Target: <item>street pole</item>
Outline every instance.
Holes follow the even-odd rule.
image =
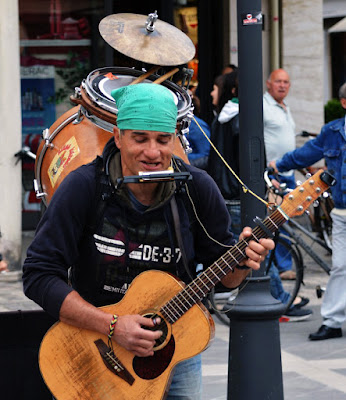
[[[279,325],[279,318],[284,308],[281,302],[276,300],[270,295],[269,282],[269,277],[265,275],[265,266],[263,262],[260,270],[252,273],[242,286],[239,293],[227,313],[230,320],[229,363],[228,380],[228,400],[283,400],[283,391]],[[240,121],[240,175],[243,181],[251,190],[263,198],[264,192],[263,172],[264,168],[264,151],[262,97],[263,93],[262,77],[262,25],[261,0],[237,0],[238,39],[239,89]],[[243,226],[254,226],[253,219],[257,216],[262,219],[265,215],[265,205],[248,193],[241,193],[241,202],[242,222]]]

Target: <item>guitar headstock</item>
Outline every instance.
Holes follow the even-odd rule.
[[[307,208],[324,192],[331,186],[335,183],[335,178],[333,182],[333,177],[321,169],[315,174],[304,182],[304,183],[288,194],[284,196],[283,202],[280,207],[282,211],[287,214],[289,218],[297,216],[302,215]],[[331,180],[326,179],[325,174],[328,174],[328,178],[331,177]]]

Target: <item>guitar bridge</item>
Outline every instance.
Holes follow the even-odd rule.
[[[117,357],[112,349],[105,344],[102,339],[99,339],[94,342],[99,351],[103,361],[107,368],[113,373],[121,378],[125,381],[130,385],[132,385],[135,379],[133,377]]]

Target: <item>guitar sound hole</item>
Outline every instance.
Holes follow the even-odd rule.
[[[134,371],[140,378],[148,380],[154,379],[160,376],[169,366],[172,360],[175,350],[175,343],[174,338],[172,335],[166,346],[159,350],[154,352],[154,355],[149,357],[139,357],[135,356],[133,360],[133,367]]]
[[[148,313],[143,315],[144,317],[152,319],[156,318],[160,318],[161,322],[158,324],[152,327],[142,326],[143,329],[151,330],[152,331],[156,331],[160,330],[164,333],[157,339],[156,340],[156,345],[154,346],[154,350],[158,347],[162,345],[165,341],[167,337],[168,333],[168,327],[166,322],[161,316],[156,314],[157,313]]]

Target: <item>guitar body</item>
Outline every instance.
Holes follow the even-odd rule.
[[[164,399],[167,394],[174,367],[180,362],[196,355],[203,351],[214,337],[214,323],[209,313],[202,304],[197,304],[192,307],[173,324],[167,323],[167,336],[165,341],[155,352],[153,357],[138,358],[113,341],[114,355],[125,370],[118,374],[108,368],[100,353],[100,347],[108,348],[106,336],[59,322],[54,325],[46,334],[41,344],[39,355],[39,364],[42,375],[53,396],[58,400],[133,400],[137,399],[154,400]],[[129,314],[142,314],[159,313],[160,307],[182,290],[183,284],[172,275],[159,271],[145,271],[134,279],[123,299],[117,304],[101,307],[110,314],[124,315]]]

